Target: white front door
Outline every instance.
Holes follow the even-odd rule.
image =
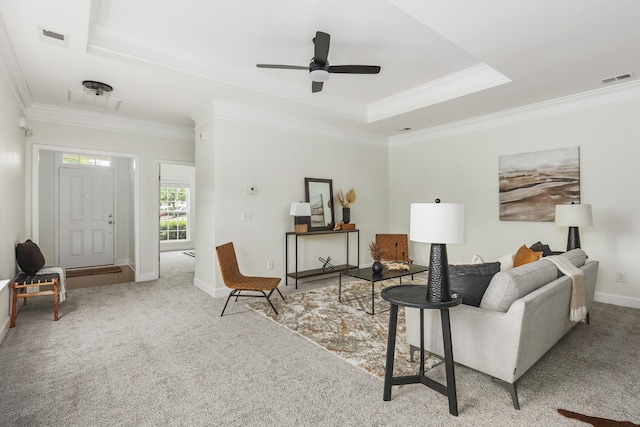
[[[60,167],[59,172],[59,248],[60,264],[67,268],[85,267],[114,264],[113,237],[114,208],[113,171],[109,169],[98,170]]]

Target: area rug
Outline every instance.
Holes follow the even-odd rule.
[[[595,427],[637,427],[640,426],[629,421],[618,421],[604,418],[596,417],[585,415],[562,409],[558,409],[557,412],[566,417],[571,418],[585,422],[590,424]]]
[[[66,270],[66,278],[77,277],[95,275],[103,274],[116,273],[122,273],[122,268],[118,266],[110,266],[108,267],[102,267],[85,269],[73,270]]]
[[[376,283],[375,292],[375,315],[370,315],[359,309],[365,307],[370,311],[371,291],[371,282],[357,281],[343,283],[342,299],[348,303],[338,302],[338,286],[330,286],[288,295],[284,301],[278,295],[270,298],[280,314],[275,314],[264,299],[258,299],[245,303],[248,307],[265,316],[354,365],[380,378],[384,378],[388,332],[389,314],[383,310],[389,310],[389,304],[380,298],[380,290],[386,286],[398,284],[396,279]],[[405,336],[404,308],[400,307],[399,311],[394,369],[394,376],[403,375],[416,375],[419,367],[419,353],[415,354],[415,362],[411,362],[409,348]],[[425,351],[425,371],[441,363],[442,359]],[[410,283],[407,279],[402,283]]]

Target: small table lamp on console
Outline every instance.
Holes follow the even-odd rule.
[[[556,205],[555,214],[555,224],[559,226],[568,226],[569,230],[567,244],[567,251],[581,247],[578,227],[583,226],[593,226],[592,212],[592,208],[590,204],[576,204],[572,202],[571,204],[561,205]]]
[[[308,230],[308,225],[310,222],[310,218],[311,212],[310,207],[310,203],[300,202],[294,202],[291,204],[290,215],[294,217],[294,231],[297,233],[306,233]]]
[[[446,243],[464,243],[466,238],[465,212],[464,204],[456,203],[441,203],[437,198],[434,203],[417,203],[411,204],[410,224],[410,240],[418,242],[431,243],[428,277],[427,301],[437,303],[451,301],[451,294]]]

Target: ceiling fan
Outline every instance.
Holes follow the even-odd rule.
[[[313,40],[314,46],[314,55],[308,67],[304,66],[269,64],[257,64],[257,68],[291,69],[304,70],[308,70],[312,83],[312,92],[315,93],[321,91],[323,87],[323,82],[329,79],[330,73],[353,74],[379,74],[381,66],[365,65],[344,65],[330,66],[328,60],[328,56],[330,40],[330,35],[321,31],[317,31]]]

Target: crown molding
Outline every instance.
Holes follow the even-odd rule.
[[[41,104],[33,104],[26,109],[27,118],[37,120],[48,122],[74,125],[92,128],[116,131],[133,133],[186,141],[195,141],[195,129],[147,121],[87,112],[79,110],[64,108]]]
[[[28,85],[20,67],[4,23],[0,14],[0,71],[3,75],[7,76],[7,80],[11,88],[22,111],[25,111],[32,102],[32,97]]]
[[[404,113],[436,104],[510,82],[512,80],[485,64],[479,64],[433,81],[393,95],[389,97],[368,104],[367,115],[367,123],[374,122]]]
[[[226,101],[213,99],[212,103],[213,109],[207,104],[200,110],[201,114],[195,119],[197,123],[203,123],[207,121],[206,114],[211,112],[215,118],[247,123],[277,129],[291,131],[304,134],[317,135],[359,143],[382,146],[387,147],[388,138],[369,133],[356,131],[348,128],[326,125],[319,122],[313,122],[286,115],[277,114]]]
[[[484,130],[506,125],[562,115],[573,112],[607,105],[621,103],[640,99],[640,79],[630,82],[577,94],[494,113],[409,133],[389,137],[389,147],[419,143],[472,132]]]

